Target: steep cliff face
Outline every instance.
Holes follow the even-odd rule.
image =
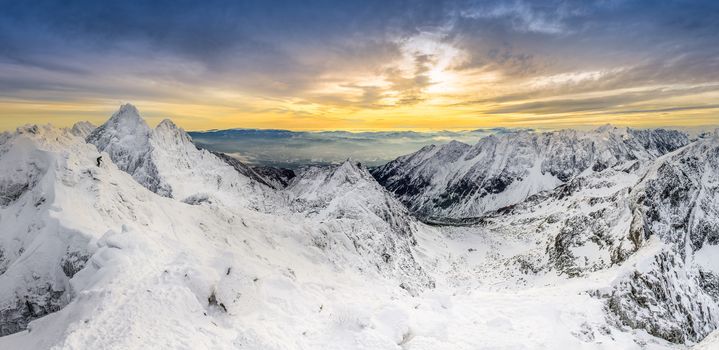
[[[78,158],[75,151],[88,151],[94,148],[66,131],[62,131],[47,127],[21,127],[17,132],[4,135],[0,141],[0,213],[0,297],[0,335],[6,335],[25,329],[30,321],[59,310],[70,302],[74,295],[69,280],[84,266],[92,251],[87,247],[90,237],[81,233],[73,227],[64,225],[56,213],[64,209],[72,211],[71,207],[63,205],[67,200],[63,189],[81,178],[91,179],[94,165],[93,160]],[[81,168],[72,170],[77,163],[85,163]]]
[[[95,145],[100,152],[106,152],[114,163],[122,170],[132,175],[136,181],[153,192],[166,197],[172,197],[172,188],[160,177],[152,154],[154,149],[150,142],[152,131],[145,121],[141,118],[138,110],[132,104],[126,104],[121,106],[119,110],[113,114],[108,121],[90,133],[85,140],[89,143]]]
[[[295,177],[295,172],[289,169],[272,167],[270,166],[251,166],[225,153],[211,152],[216,156],[235,169],[239,173],[259,183],[277,190],[286,188],[291,179]]]
[[[257,174],[244,168],[238,169],[238,164],[231,164],[226,160],[206,150],[199,149],[193,144],[190,136],[171,121],[165,119],[152,131],[150,141],[152,151],[151,155],[158,171],[158,177],[172,188],[174,197],[181,200],[190,201],[202,197],[206,197],[211,200],[233,203],[241,202],[245,206],[264,211],[272,210],[276,205],[275,193],[269,184]]]
[[[719,186],[719,141],[715,135],[698,141],[679,152],[659,161],[637,191],[635,197],[644,218],[644,236],[656,235],[680,248],[680,253],[684,256],[700,249],[706,244],[715,245],[719,242],[719,207],[717,187]]]
[[[618,282],[609,299],[608,308],[624,325],[646,329],[649,333],[677,343],[698,342],[719,326],[719,264],[715,263],[719,233],[719,139],[715,135],[698,141],[676,152],[659,159],[641,183],[634,188],[632,199],[635,206],[633,227],[631,233],[638,244],[645,245],[655,239],[663,245],[659,252],[646,258],[647,262],[639,265]]]
[[[423,217],[454,218],[476,217],[493,210],[520,202],[533,194],[552,189],[585,172],[599,172],[631,162],[641,162],[650,161],[663,154],[687,144],[687,136],[676,131],[656,130],[637,130],[607,126],[588,132],[571,130],[543,133],[523,132],[509,133],[485,137],[473,146],[457,142],[452,142],[443,146],[428,146],[413,154],[401,157],[383,166],[373,170],[373,174],[381,184],[394,193],[414,212]]]
[[[272,207],[264,198],[274,195],[270,184],[250,168],[240,163],[198,148],[194,145],[190,136],[170,120],[164,120],[154,129],[150,128],[133,105],[127,104],[122,106],[106,123],[96,129],[87,136],[87,142],[96,146],[99,151],[108,153],[111,161],[124,171],[130,174],[141,185],[162,196],[171,197],[188,202],[196,202],[200,200],[224,200],[230,202],[239,197],[258,210],[265,210]]]
[[[296,175],[294,171],[290,169],[285,168],[281,168],[266,166],[255,166],[251,169],[263,178],[263,180],[270,184],[273,187],[277,189],[282,189],[287,187],[292,180]]]
[[[598,295],[606,299],[606,307],[611,318],[621,326],[645,330],[650,334],[677,344],[690,344],[700,341],[718,327],[719,308],[717,296],[716,277],[709,278],[694,267],[684,262],[680,254],[669,247],[633,266],[632,270],[618,280],[612,289]],[[713,284],[707,287],[707,283]]]

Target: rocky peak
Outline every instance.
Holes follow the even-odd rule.
[[[121,105],[117,112],[112,115],[111,119],[116,118],[128,118],[141,120],[142,119],[137,108],[133,105],[129,103],[124,103],[126,104]]]
[[[149,128],[144,120],[140,115],[139,111],[135,106],[128,103],[121,106],[111,117],[104,125],[114,125],[119,127],[123,127],[129,130],[144,130]]]
[[[630,129],[626,127],[620,127],[610,124],[606,124],[601,126],[594,129],[593,132],[603,134],[611,134],[609,133],[618,134],[623,134],[625,133]]]
[[[341,227],[362,225],[363,229],[343,231],[356,253],[370,258],[373,262],[372,269],[376,269],[383,274],[401,276],[402,282],[400,287],[412,294],[433,286],[433,282],[414,258],[413,247],[416,243],[414,222],[406,208],[375,181],[363,165],[349,158],[339,165],[321,166],[313,166],[302,170],[287,188],[291,200],[290,205],[294,210],[319,219],[322,230],[335,233]],[[334,239],[322,235],[314,240],[322,247],[332,245],[327,241]]]
[[[344,182],[355,183],[359,181],[360,179],[365,178],[369,175],[365,168],[360,163],[348,158],[340,165],[334,169],[328,177],[328,178],[338,182]]]
[[[296,177],[292,180],[288,187],[289,190],[299,197],[307,195],[314,197],[332,198],[343,194],[345,190],[363,187],[371,187],[373,190],[384,191],[375,180],[366,168],[362,164],[351,159],[347,159],[342,164],[311,166],[299,170]]]
[[[596,128],[595,130],[598,132],[604,132],[611,131],[617,129],[617,127],[609,123],[605,124]]]
[[[181,128],[169,119],[165,119],[159,123],[153,132],[153,136],[173,143],[191,143],[192,141],[191,137]]]
[[[465,149],[471,146],[467,144],[459,141],[453,140],[452,140],[448,143],[447,143],[445,147],[451,149]]]
[[[457,141],[453,140],[448,143],[440,147],[437,151],[436,155],[443,158],[449,158],[448,161],[453,161],[457,159],[473,146]]]
[[[94,144],[102,151],[111,144],[114,140],[133,139],[126,142],[138,145],[146,144],[150,134],[150,129],[146,122],[141,118],[138,109],[130,104],[124,104],[103,124],[91,132],[87,137],[87,142]]]
[[[181,129],[170,119],[164,119],[157,125],[156,129],[176,130]]]
[[[136,107],[130,104],[124,104],[112,115],[110,119],[87,136],[86,141],[96,146],[99,152],[107,152],[114,163],[122,170],[130,174],[141,184],[152,191],[165,196],[171,196],[171,189],[160,180],[156,167],[152,159],[153,146],[151,144],[152,131],[139,113]]]
[[[93,131],[97,128],[97,126],[87,121],[81,121],[76,123],[71,127],[70,132],[72,134],[79,137],[85,138]]]

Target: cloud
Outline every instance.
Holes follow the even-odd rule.
[[[479,19],[496,19],[507,23],[513,30],[521,32],[533,32],[547,34],[560,34],[567,30],[565,25],[562,20],[565,15],[570,12],[569,4],[565,2],[552,2],[546,3],[540,2],[528,2],[516,0],[515,1],[485,2],[479,2],[474,6],[470,6],[468,9],[461,11],[461,16],[466,18]]]
[[[443,144],[453,140],[474,144],[482,137],[490,134],[511,132],[511,129],[483,129],[463,131],[413,132],[409,131],[389,132],[361,132],[355,133],[340,131],[316,132],[297,132],[281,130],[234,129],[190,133],[195,143],[205,148],[230,154],[251,164],[280,166],[293,168],[307,164],[324,164],[341,162],[349,157],[370,166],[381,165],[401,155],[411,153],[426,145],[433,144]]]
[[[397,118],[396,125],[412,125],[407,116],[464,121],[478,113],[534,113],[538,116],[562,113],[615,113],[620,110],[663,110],[674,113],[705,104],[719,89],[719,41],[719,3],[715,1],[664,1],[648,4],[641,1],[494,1],[448,0],[392,1],[211,1],[203,2],[167,1],[140,2],[54,1],[0,1],[0,104],[9,101],[47,105],[49,101],[82,103],[109,108],[119,101],[147,101],[185,111],[182,116],[190,119],[192,110],[232,112],[223,121],[234,118],[239,126],[248,119],[274,118],[275,123],[286,122],[290,116],[320,125],[322,121],[362,128],[363,119],[376,126],[380,119]],[[687,100],[667,102],[658,99],[684,95]],[[14,116],[0,112],[0,118],[10,119]],[[627,91],[646,91],[619,97]]]
[[[609,114],[641,114],[662,113],[682,111],[701,110],[708,110],[719,109],[719,104],[710,104],[706,105],[686,106],[665,108],[653,109],[643,109],[627,110],[613,111],[607,113]]]
[[[617,114],[619,110],[629,110],[625,107],[635,106],[665,98],[685,96],[710,91],[719,91],[719,85],[710,85],[708,86],[694,87],[682,89],[669,89],[663,88],[640,91],[624,91],[620,93],[593,97],[580,97],[568,99],[555,99],[511,104],[490,108],[483,113],[494,114],[520,113],[527,114],[553,114],[587,112],[600,112],[610,114]],[[695,106],[682,106],[678,107],[651,109],[633,109],[637,112],[643,110],[647,112],[658,111],[668,112],[695,109],[700,109]]]

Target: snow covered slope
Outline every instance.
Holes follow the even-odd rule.
[[[289,180],[295,176],[294,171],[287,169],[283,169],[271,167],[253,167],[227,154],[216,152],[211,152],[216,156],[232,167],[241,174],[259,183],[275,189],[284,189],[288,184]]]
[[[236,164],[228,164],[228,161],[208,151],[199,149],[193,144],[189,135],[170,120],[163,120],[153,131],[140,116],[138,110],[130,104],[125,104],[104,124],[92,132],[87,138],[87,142],[93,144],[102,152],[108,153],[109,157],[120,169],[129,173],[141,184],[150,190],[163,196],[175,198],[189,202],[195,202],[209,200],[223,200],[227,202],[233,202],[239,199],[256,208],[268,209],[265,197],[273,195],[268,183],[250,169],[246,172]]]
[[[717,327],[716,243],[718,138],[705,138],[672,152],[655,145],[635,154],[638,163],[623,155],[600,159],[620,159],[603,170],[579,171],[552,188],[472,220],[442,219],[451,225],[430,226],[419,221],[361,165],[349,160],[339,165],[303,168],[284,186],[269,186],[243,167],[195,147],[185,132],[168,120],[151,130],[130,106],[126,106],[86,138],[71,130],[31,126],[0,135],[0,333],[0,349],[538,349],[680,349],[699,341]],[[641,144],[658,144],[658,137],[647,137]]]
[[[84,139],[98,127],[87,121],[81,121],[76,123],[72,126],[72,127],[70,131],[73,135],[80,137]]]
[[[473,146],[454,141],[442,146],[427,146],[415,153],[404,156],[373,170],[373,174],[381,184],[394,193],[414,212],[423,217],[446,218],[477,217],[489,211],[517,203],[536,193],[552,189],[584,172],[597,172],[629,162],[648,161],[688,143],[687,136],[676,131],[656,130],[637,130],[607,126],[587,132],[570,130],[543,133],[519,132],[487,136]]]
[[[622,330],[641,329],[652,335],[674,343],[687,344],[698,342],[719,326],[719,281],[716,264],[719,199],[719,139],[711,136],[660,157],[654,162],[606,169],[602,172],[585,172],[553,190],[537,194],[520,203],[491,212],[476,220],[450,220],[456,227],[443,228],[451,236],[466,236],[469,231],[482,239],[482,243],[461,257],[464,268],[453,268],[448,271],[469,288],[481,288],[489,284],[495,289],[521,289],[560,284],[567,280],[585,281],[586,292],[603,301],[608,319]],[[468,267],[480,278],[473,280],[460,273]]]
[[[72,296],[70,291],[69,280],[84,264],[90,253],[86,249],[89,237],[81,235],[75,228],[64,226],[55,214],[63,210],[73,211],[72,205],[62,206],[59,197],[65,184],[73,183],[79,176],[92,177],[92,173],[70,174],[65,172],[69,164],[78,161],[72,155],[75,151],[71,148],[73,136],[49,127],[28,126],[21,128],[14,134],[4,134],[0,139],[0,226],[0,303],[0,336],[24,329],[29,321],[58,310],[69,302]],[[94,147],[83,143],[74,146],[88,150]]]
[[[97,149],[108,154],[113,162],[122,170],[129,173],[141,184],[155,193],[168,197],[172,196],[172,190],[168,184],[162,181],[158,173],[152,154],[153,148],[150,142],[152,131],[145,121],[141,118],[137,109],[129,104],[125,104],[105,123],[90,133],[86,138],[87,142],[95,145]]]
[[[645,328],[649,333],[677,343],[698,342],[719,326],[719,267],[717,260],[719,237],[719,136],[715,133],[659,160],[654,164],[645,178],[632,192],[634,216],[629,236],[640,245],[648,245],[654,239],[662,242],[656,252],[637,265],[633,271],[622,278],[611,293],[609,304],[610,311],[616,314],[623,324],[636,328]]]
[[[151,158],[157,170],[160,181],[167,184],[172,191],[173,197],[188,202],[196,202],[200,200],[218,200],[228,203],[238,204],[258,210],[272,211],[277,200],[273,198],[275,194],[271,187],[256,174],[242,173],[236,168],[209,151],[198,149],[192,142],[190,136],[171,121],[165,119],[153,130],[149,141],[152,149]],[[256,175],[251,178],[247,175]]]
[[[694,347],[692,347],[692,349],[697,350],[711,350],[719,348],[719,331],[714,331],[714,332],[705,338],[702,342],[698,344]]]
[[[313,238],[315,243],[319,248],[332,251],[338,240],[354,248],[358,254],[369,256],[366,260],[373,263],[364,268],[378,271],[399,281],[401,287],[413,294],[433,286],[434,282],[430,279],[415,258],[413,250],[417,243],[415,236],[419,224],[409,214],[405,207],[375,181],[367,170],[359,164],[348,160],[337,166],[316,166],[305,169],[290,183],[287,189],[290,195],[290,205],[296,210],[320,222],[318,230],[321,234]],[[338,237],[332,232],[342,232],[342,236]]]
[[[2,211],[0,215],[2,257],[0,327],[10,337],[0,338],[0,348],[228,348],[247,347],[262,348],[353,347],[388,348],[401,341],[403,331],[384,316],[377,320],[365,313],[363,302],[380,295],[372,315],[390,306],[389,300],[407,297],[429,282],[412,257],[411,232],[393,238],[410,224],[374,213],[387,203],[371,204],[375,198],[397,202],[363,170],[362,176],[378,190],[348,207],[355,217],[321,218],[289,207],[289,193],[267,195],[287,209],[272,215],[264,213],[238,194],[252,183],[213,155],[198,159],[196,151],[187,147],[183,133],[166,121],[159,125],[150,141],[152,159],[162,179],[178,193],[211,192],[208,200],[191,201],[164,197],[150,191],[109,158],[97,163],[100,151],[69,132],[48,127],[29,127],[13,134],[2,134]],[[343,199],[339,199],[327,213],[342,209]],[[37,317],[43,317],[30,325],[31,332],[19,332]],[[319,198],[327,199],[336,196],[326,191]],[[352,186],[334,182],[341,191]],[[219,175],[203,181],[210,171]]]

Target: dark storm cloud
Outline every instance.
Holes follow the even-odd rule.
[[[386,36],[390,33],[411,34],[419,22],[430,25],[442,22],[446,11],[442,3],[385,2],[381,1],[344,2],[326,1],[283,2],[243,1],[32,1],[2,1],[0,15],[0,64],[65,74],[57,80],[90,79],[104,79],[118,75],[137,75],[143,78],[171,79],[180,84],[195,85],[213,80],[218,87],[249,88],[257,93],[275,95],[293,95],[304,89],[325,70],[360,59],[371,63],[374,57],[381,59],[398,53]],[[194,76],[186,72],[163,72],[168,57],[199,64],[201,71]],[[62,83],[48,76],[48,82],[35,81],[38,92]],[[25,74],[0,67],[2,76],[21,76]],[[143,60],[143,64],[122,62],[125,57]],[[305,58],[316,54],[320,58],[308,63]],[[33,81],[29,80],[23,86],[23,94]]]
[[[718,64],[719,44],[716,34],[719,30],[719,2],[713,1],[500,1],[496,2],[478,1],[468,10],[461,11],[455,20],[449,39],[465,47],[472,57],[458,69],[495,65],[511,76],[539,75],[567,70],[594,69],[613,65],[630,66],[634,69],[621,82],[639,83],[686,79],[705,81],[719,78]]]
[[[110,50],[136,45],[143,50],[165,50],[204,62],[211,66],[235,65],[238,58],[258,59],[254,64],[262,64],[261,59],[271,59],[273,63],[287,64],[284,50],[287,45],[301,44],[313,47],[323,43],[331,44],[339,40],[349,39],[360,33],[375,37],[384,35],[388,29],[405,33],[414,30],[415,23],[437,24],[443,17],[443,5],[438,2],[417,3],[372,1],[352,2],[318,1],[133,1],[101,2],[95,1],[2,1],[2,13],[3,33],[0,37],[5,57],[46,53],[49,49],[70,51],[75,49]],[[242,55],[226,57],[229,53]],[[50,48],[35,45],[50,45]]]
[[[345,41],[374,41],[377,46],[386,45],[391,36],[408,36],[423,28],[453,24],[451,35],[471,50],[472,56],[467,65],[496,64],[515,74],[527,74],[538,70],[549,61],[571,52],[582,62],[602,61],[605,57],[640,55],[647,53],[685,55],[669,65],[683,67],[696,77],[702,72],[717,72],[708,68],[692,72],[691,68],[697,61],[717,65],[716,60],[706,61],[719,51],[716,35],[719,30],[719,1],[607,1],[585,2],[557,1],[280,1],[31,1],[2,1],[0,45],[2,58],[18,64],[35,66],[50,70],[83,71],[85,64],[68,66],[55,59],[73,51],[108,52],[126,49],[137,55],[152,57],[153,52],[164,51],[201,62],[211,69],[228,70],[263,70],[284,74],[312,70],[292,56],[296,51],[331,50]],[[668,56],[658,60],[666,64]],[[570,56],[561,61],[573,61]],[[657,62],[652,68],[662,68]]]

